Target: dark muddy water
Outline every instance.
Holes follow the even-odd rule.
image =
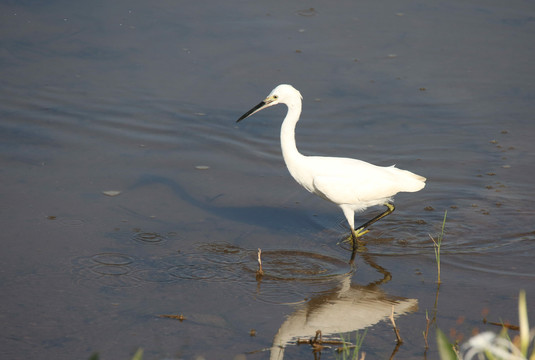
[[[531,316],[535,313],[534,139],[535,87],[535,5],[519,1],[381,2],[357,3],[350,1],[213,2],[125,1],[91,3],[10,1],[0,4],[0,185],[2,250],[0,254],[0,354],[5,359],[86,359],[97,351],[103,359],[129,359],[140,346],[146,359],[314,359],[310,346],[295,343],[321,329],[324,337],[365,335],[362,348],[368,359],[413,359],[438,358],[433,331],[438,327],[462,343],[476,331],[500,330],[482,320],[516,322],[518,290],[526,288]],[[356,269],[348,267],[350,253],[340,240],[349,233],[340,209],[300,189],[287,172],[280,153],[278,134],[285,108],[279,107],[261,112],[237,127],[236,118],[265,97],[279,82],[293,84],[304,95],[304,111],[297,129],[297,145],[303,153],[354,157],[380,165],[394,165],[428,177],[428,186],[418,193],[397,195],[395,213],[374,225],[356,259]],[[437,289],[433,242],[448,211],[442,254],[442,285]],[[388,318],[393,304],[404,343],[398,349]],[[432,316],[430,348],[424,351],[425,312]],[[262,247],[265,277],[256,281],[256,251]],[[371,209],[357,216],[356,223],[362,223],[380,209]],[[334,349],[323,349],[322,359],[336,358]],[[160,315],[184,315],[182,321]]]

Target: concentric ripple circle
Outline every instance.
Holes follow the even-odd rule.
[[[74,267],[73,272],[79,277],[79,281],[97,281],[99,285],[115,288],[119,288],[139,286],[139,282],[134,280],[130,275],[132,271],[131,267],[136,259],[128,255],[119,253],[99,253],[89,257],[80,257],[72,260]]]
[[[151,245],[159,244],[168,240],[167,236],[158,233],[152,232],[138,232],[134,234],[132,239],[137,242],[138,242]]]
[[[332,277],[336,277],[351,272],[350,266],[349,268],[347,261],[316,253],[293,250],[273,250],[261,252],[262,265],[265,278],[269,279],[289,281],[306,281],[323,280]],[[257,268],[253,267],[248,269],[249,271],[256,272]],[[256,262],[249,262],[247,266],[256,265]]]
[[[100,253],[91,257],[91,260],[99,264],[113,266],[123,266],[128,265],[134,262],[133,258],[127,255],[119,253]]]

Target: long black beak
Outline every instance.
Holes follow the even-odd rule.
[[[266,103],[267,102],[263,101],[261,102],[250,110],[241,116],[236,122],[239,122],[244,119],[248,117],[254,113],[262,109],[266,104]]]

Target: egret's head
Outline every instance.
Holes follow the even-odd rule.
[[[271,92],[264,100],[240,117],[237,121],[238,122],[250,116],[259,111],[268,107],[282,103],[289,105],[295,101],[301,101],[302,97],[299,91],[294,88],[293,86],[285,84],[281,84],[271,91]]]

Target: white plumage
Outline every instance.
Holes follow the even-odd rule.
[[[276,87],[263,101],[239,118],[238,122],[260,110],[278,104],[285,104],[288,108],[288,112],[281,126],[281,144],[284,160],[289,171],[293,178],[307,190],[339,206],[342,210],[350,226],[353,241],[367,232],[366,227],[394,211],[394,207],[391,203],[393,196],[399,192],[415,192],[421,190],[425,185],[426,178],[405,170],[398,169],[394,166],[384,167],[371,164],[357,159],[333,157],[307,156],[302,155],[297,149],[295,141],[295,128],[300,116],[302,107],[302,97],[299,91],[290,85],[283,84]],[[388,207],[386,211],[354,230],[354,213],[376,205],[384,205]]]

